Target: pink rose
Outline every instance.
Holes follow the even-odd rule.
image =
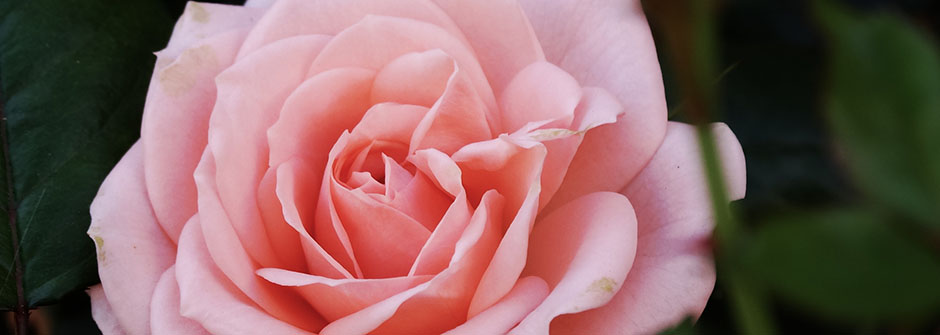
[[[651,333],[703,310],[716,278],[705,243],[714,225],[693,127],[668,121],[660,71],[649,29],[638,1],[602,0],[433,0],[250,0],[245,7],[190,3],[165,50],[159,52],[146,104],[141,137],[106,179],[91,208],[93,222],[88,234],[96,241],[102,285],[91,288],[94,318],[106,334],[301,334],[431,334]],[[744,194],[744,158],[737,140],[725,125],[713,126],[733,199]]]

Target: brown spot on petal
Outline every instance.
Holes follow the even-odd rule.
[[[190,2],[187,11],[191,13],[192,20],[199,23],[207,23],[209,20],[209,12],[200,4],[196,2]]]
[[[95,243],[97,251],[97,256],[100,263],[104,262],[106,258],[104,250],[104,243],[103,239],[99,236],[92,236],[93,239]]]
[[[165,92],[171,96],[177,96],[186,92],[194,87],[198,78],[195,76],[200,73],[199,69],[206,67],[214,67],[217,61],[214,50],[209,45],[204,45],[199,47],[186,50],[171,64],[160,71],[158,75],[158,80]]]
[[[592,283],[589,287],[589,291],[595,292],[612,293],[616,290],[617,286],[617,282],[613,279],[606,277],[597,280]]]
[[[547,141],[557,139],[564,138],[575,135],[580,135],[586,132],[584,131],[575,131],[567,129],[559,128],[550,128],[548,129],[543,129],[535,130],[529,133],[530,137],[534,140],[539,141]]]

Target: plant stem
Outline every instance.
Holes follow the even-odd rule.
[[[16,286],[17,302],[13,309],[16,326],[16,334],[25,335],[28,333],[28,327],[29,309],[26,303],[23,282],[23,269],[19,254],[20,249],[19,244],[18,230],[16,222],[17,218],[17,203],[15,197],[12,169],[10,162],[10,151],[7,131],[8,123],[3,107],[2,100],[0,100],[0,141],[2,145],[7,191],[7,203],[8,223],[10,231],[11,245],[13,252],[13,256],[12,269]],[[2,97],[2,92],[0,92],[0,97]]]

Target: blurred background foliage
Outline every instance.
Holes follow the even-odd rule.
[[[694,323],[690,319],[665,333],[683,334],[784,333],[940,334],[940,55],[937,40],[940,29],[940,0],[723,0],[644,0],[656,38],[665,79],[671,119],[689,122],[724,121],[734,130],[744,149],[748,169],[746,198],[733,203],[729,211],[719,208],[715,245],[719,280],[703,315]],[[83,291],[67,294],[60,302],[34,310],[31,321],[39,334],[97,334]],[[163,0],[167,18],[180,15],[185,1]],[[153,61],[140,64],[140,70],[149,73]],[[4,322],[11,325],[13,318],[6,314]],[[167,40],[170,24],[162,32]]]

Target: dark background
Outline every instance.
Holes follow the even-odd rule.
[[[823,109],[827,68],[827,43],[813,14],[811,0],[793,1],[728,0],[717,3],[717,28],[719,70],[725,74],[716,79],[719,95],[716,119],[727,123],[741,142],[747,162],[747,197],[732,204],[744,226],[756,229],[766,222],[798,212],[828,209],[862,204],[864,197],[847,174],[847,167],[840,148],[836,145]],[[771,289],[766,289],[768,309],[777,333],[885,333],[896,334],[917,333],[940,334],[940,305],[930,316],[869,321],[829,316]],[[61,302],[35,310],[30,318],[38,334],[93,334],[98,332],[91,318],[88,298],[82,291],[65,296]],[[940,28],[940,2],[925,0],[855,0],[842,2],[861,13],[885,13],[903,18],[935,41]],[[681,328],[676,331],[709,334],[739,333],[731,300],[720,280],[703,314],[693,329]],[[668,49],[663,42],[659,45],[671,110],[678,109],[681,100]],[[184,1],[168,0],[166,6],[172,15],[180,15]],[[672,118],[678,120],[685,119],[680,110]],[[6,313],[4,323],[12,325],[12,318]],[[661,43],[662,31],[654,31],[654,35]],[[140,64],[149,69],[153,64]],[[938,258],[939,251],[929,257]]]

